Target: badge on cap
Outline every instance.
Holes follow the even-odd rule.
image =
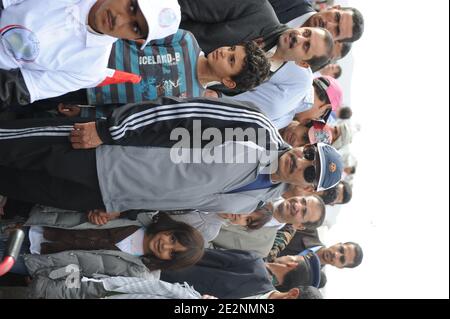
[[[332,174],[333,173],[337,170],[337,166],[336,163],[332,162],[329,164],[329,170]]]
[[[17,62],[32,62],[38,57],[39,53],[40,44],[38,39],[36,35],[31,31],[22,26],[18,25],[9,25],[0,30],[1,41],[8,54],[12,56]]]
[[[170,8],[165,8],[160,11],[159,18],[159,25],[162,27],[168,27],[174,24],[177,20],[177,16],[174,10]]]

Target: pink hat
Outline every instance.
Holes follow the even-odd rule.
[[[339,108],[341,107],[343,99],[343,92],[341,87],[337,80],[330,76],[320,76],[319,78],[324,78],[329,81],[330,84],[326,90],[326,92],[332,106],[332,110],[335,111]]]

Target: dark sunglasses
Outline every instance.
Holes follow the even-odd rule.
[[[317,183],[315,183],[319,175],[314,165],[309,165],[311,166],[306,167],[304,171],[304,178],[306,182],[311,183],[316,187]],[[316,160],[316,156],[317,152],[316,146],[308,144],[303,147],[303,158],[304,158],[309,161],[313,161]]]

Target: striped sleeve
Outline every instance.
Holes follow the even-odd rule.
[[[230,141],[251,141],[255,138],[255,143],[266,148],[281,150],[287,146],[270,120],[250,103],[223,99],[213,99],[201,98],[183,99],[162,97],[154,101],[127,105],[115,110],[111,116],[106,119],[97,119],[97,130],[101,139],[105,144],[131,146],[171,147],[178,143],[180,134],[188,134],[192,148],[208,145],[213,141],[220,144]],[[229,133],[231,128],[235,132],[243,131],[247,133],[255,132],[255,136],[242,134],[238,136]],[[217,136],[220,136],[220,141],[216,140]]]
[[[274,244],[266,259],[267,262],[274,262],[274,261],[278,256],[286,247],[289,244],[296,232],[295,228],[292,225],[288,224],[279,230],[278,229],[274,243]]]

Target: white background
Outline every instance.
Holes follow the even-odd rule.
[[[326,244],[333,244],[340,241],[354,241],[363,245],[365,256],[359,268],[339,270],[327,266],[328,281],[325,292],[327,298],[449,298],[449,174],[449,121],[449,71],[449,33],[449,2],[445,0],[426,1],[420,0],[349,0],[344,2],[359,9],[365,17],[365,32],[362,39],[354,44],[350,57],[346,58],[343,64],[354,64],[341,80],[346,89],[346,102],[354,109],[354,117],[362,126],[362,131],[355,136],[352,147],[358,160],[358,170],[354,180],[353,199],[348,205],[342,207],[336,223],[326,235]]]

